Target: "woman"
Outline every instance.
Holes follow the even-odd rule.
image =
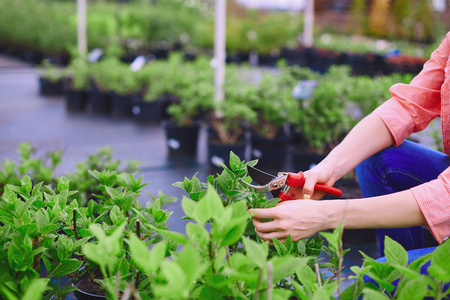
[[[356,125],[344,140],[319,164],[305,173],[306,181],[304,187],[292,191],[291,196],[304,201],[286,201],[273,208],[265,209],[252,209],[256,231],[261,238],[270,242],[273,238],[284,241],[289,234],[296,240],[308,237],[319,231],[336,228],[342,221],[346,229],[378,228],[381,247],[384,240],[383,235],[388,234],[409,250],[423,247],[421,226],[426,224],[437,241],[441,244],[450,234],[450,159],[446,154],[450,153],[450,32],[424,65],[423,70],[408,84],[395,84],[390,90],[392,97]],[[313,190],[315,183],[323,183],[331,186],[339,179],[355,167],[364,199],[318,201],[324,194]],[[441,118],[445,154],[405,140],[410,134],[423,130],[436,116]],[[273,220],[269,222],[260,222],[263,218]]]

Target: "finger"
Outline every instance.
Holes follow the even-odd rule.
[[[283,240],[285,240],[287,236],[285,232],[277,232],[279,231],[271,232],[261,232],[257,230],[256,231],[257,234],[262,240],[272,242],[272,239]]]
[[[253,214],[253,217],[259,219],[263,218],[266,219],[273,219],[276,217],[275,213],[272,208],[267,208],[263,209],[249,209],[248,213]]]
[[[303,199],[310,199],[314,192],[314,187],[317,182],[318,178],[316,177],[318,176],[313,173],[309,172],[305,172],[305,182],[303,188]]]
[[[283,230],[276,225],[280,222],[273,221],[267,222],[262,222],[258,219],[253,219],[253,224],[255,228],[255,230],[259,232],[266,233],[278,231],[282,231]]]

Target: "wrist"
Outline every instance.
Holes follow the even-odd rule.
[[[325,228],[322,230],[327,230],[331,229],[332,230],[338,227],[342,223],[344,222],[345,218],[345,214],[348,200],[323,200],[319,202],[323,207],[324,216],[326,216],[327,222],[323,223]]]

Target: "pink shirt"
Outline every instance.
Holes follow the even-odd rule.
[[[432,120],[437,117],[441,118],[444,152],[450,155],[450,31],[443,42],[432,54],[430,59],[425,63],[422,71],[408,84],[395,84],[390,88],[391,98],[373,112],[382,118],[395,140],[395,147],[400,144],[413,133],[425,129]],[[427,222],[429,228],[436,239],[441,244],[450,234],[450,166],[440,174],[437,179],[428,182],[411,189]]]

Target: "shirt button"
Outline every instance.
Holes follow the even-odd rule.
[[[444,70],[446,73],[448,70],[447,66]]]

